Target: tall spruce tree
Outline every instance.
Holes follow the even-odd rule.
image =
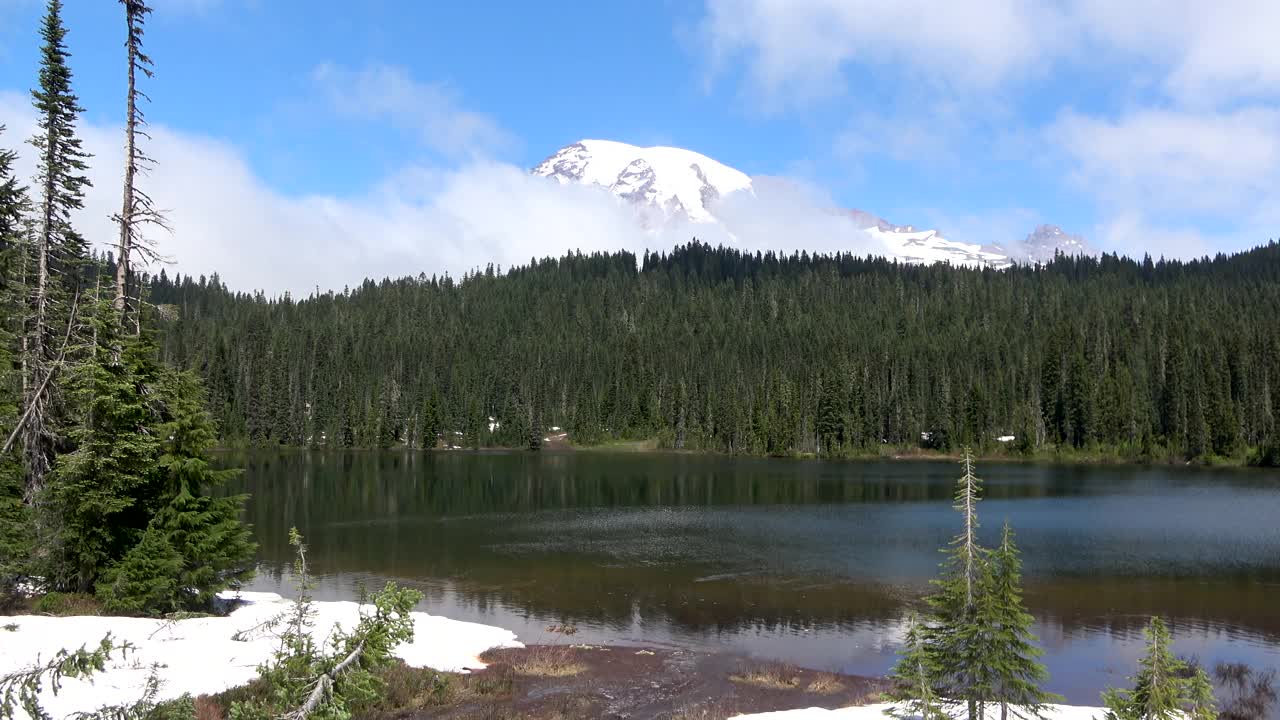
[[[60,441],[59,412],[55,400],[56,385],[51,382],[66,349],[67,331],[75,325],[73,317],[81,284],[81,270],[87,259],[86,242],[72,226],[70,213],[82,207],[84,189],[90,184],[86,174],[88,153],[83,150],[74,125],[82,109],[72,89],[61,0],[49,0],[41,31],[43,40],[38,85],[31,93],[38,118],[38,131],[31,141],[37,151],[35,240],[32,247],[29,319],[25,330],[26,346],[23,355],[26,418],[23,428],[27,478],[26,496],[30,502],[39,497]]]
[[[1031,628],[1034,619],[1026,610],[1022,599],[1020,554],[1016,546],[1012,527],[1006,522],[1003,528],[1000,546],[992,553],[991,609],[994,613],[990,623],[995,633],[991,662],[995,677],[992,699],[1001,705],[1001,720],[1007,720],[1011,707],[1016,718],[1044,718],[1045,704],[1060,699],[1039,687],[1048,677],[1047,671],[1038,660],[1043,651],[1035,645],[1037,639]]]
[[[1127,690],[1109,689],[1102,694],[1107,720],[1214,720],[1217,716],[1211,683],[1202,669],[1174,656],[1171,649],[1171,638],[1167,627],[1161,618],[1153,617],[1144,633],[1147,640],[1147,652],[1139,662],[1139,673],[1132,678],[1133,688]]]

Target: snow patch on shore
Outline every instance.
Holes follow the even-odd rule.
[[[271,592],[223,593],[220,597],[244,602],[228,616],[169,621],[142,618],[17,616],[3,619],[18,626],[15,631],[0,630],[0,676],[45,661],[62,649],[93,648],[108,631],[117,642],[126,641],[137,647],[126,659],[115,656],[105,672],[96,674],[92,681],[66,680],[56,698],[47,688],[41,698],[46,710],[55,718],[139,699],[153,664],[158,664],[162,699],[217,692],[246,683],[257,676],[257,666],[267,661],[278,646],[277,632],[258,626],[292,608],[293,602]],[[491,648],[522,647],[514,633],[500,628],[414,612],[415,640],[397,647],[395,654],[411,666],[458,672],[486,667],[478,655]],[[324,642],[338,625],[350,631],[360,619],[358,602],[314,602],[313,637]],[[241,631],[250,636],[240,642],[231,638]]]
[[[889,704],[874,704],[830,710],[821,708],[811,708],[741,715],[736,716],[730,720],[888,720],[889,716],[884,712],[893,706]],[[1045,705],[1045,716],[1047,720],[1093,720],[1104,716],[1107,710],[1103,707],[1059,705]],[[999,718],[999,706],[985,713],[989,719]],[[964,716],[963,709],[950,713],[954,717]],[[1011,711],[1010,717],[1016,717]]]

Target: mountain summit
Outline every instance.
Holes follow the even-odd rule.
[[[716,222],[711,207],[720,198],[732,192],[749,189],[752,181],[746,174],[693,151],[670,147],[640,147],[608,140],[581,140],[558,151],[533,169],[533,174],[553,178],[562,183],[581,183],[599,186],[620,197],[640,205],[660,209],[668,218],[682,218],[697,222]]]
[[[750,176],[700,153],[675,147],[642,147],[609,140],[583,139],[557,151],[530,171],[535,175],[550,178],[562,184],[581,184],[599,187],[634,205],[642,226],[652,229],[682,222],[721,226],[734,239],[735,231],[716,210],[718,202],[736,192],[753,204],[759,200]],[[1024,239],[1005,244],[974,244],[947,239],[939,230],[894,224],[863,210],[835,211],[815,208],[815,212],[834,213],[848,220],[849,248],[866,246],[858,232],[870,237],[883,246],[885,254],[902,262],[925,264],[939,262],[981,267],[1005,268],[1016,262],[1027,263],[1048,262],[1058,250],[1070,255],[1087,254],[1093,252],[1081,237],[1068,234],[1056,226],[1042,224]]]

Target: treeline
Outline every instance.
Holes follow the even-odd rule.
[[[664,446],[755,454],[858,455],[889,445],[947,450],[965,443],[984,451],[1109,453],[1132,458],[1233,458],[1276,463],[1280,387],[1280,245],[1274,242],[1245,253],[1183,262],[1119,257],[1059,257],[1047,265],[998,271],[912,265],[852,256],[750,254],[695,242],[662,254],[574,254],[496,273],[492,267],[457,279],[423,276],[378,282],[298,300],[230,292],[217,278],[159,275],[151,284],[151,299],[168,314],[161,333],[164,358],[202,374],[225,442],[340,447],[527,446],[562,426],[576,443],[657,437]]]

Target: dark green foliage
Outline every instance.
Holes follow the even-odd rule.
[[[39,127],[31,140],[37,156],[32,242],[27,244],[24,326],[27,408],[32,411],[23,428],[23,448],[26,456],[27,500],[40,493],[62,441],[64,417],[56,384],[49,385],[63,359],[68,329],[78,327],[72,320],[87,258],[87,244],[71,224],[71,214],[83,207],[84,188],[88,186],[86,154],[74,129],[81,108],[72,89],[61,0],[49,0],[41,31],[42,40],[38,87],[31,92]]]
[[[855,455],[920,444],[972,445],[977,452],[1063,453],[1163,460],[1228,453],[1238,459],[1272,435],[1280,408],[1280,314],[1261,311],[1280,304],[1280,243],[1235,256],[1145,264],[1117,257],[1060,258],[1046,267],[988,271],[939,266],[910,266],[856,257],[752,255],[695,244],[638,259],[631,254],[571,255],[492,275],[367,281],[352,290],[297,300],[231,293],[215,277],[155,277],[152,298],[171,307],[174,319],[161,327],[164,359],[200,372],[209,390],[211,409],[227,442],[372,447],[388,442],[431,446],[434,429],[450,444],[526,446],[528,418],[567,429],[573,442],[657,438],[667,446],[741,453]],[[494,434],[484,427],[490,414],[503,424]],[[1018,436],[1012,444],[993,441],[1006,433]]]
[[[20,409],[20,381],[14,349],[15,339],[21,332],[22,298],[19,280],[22,233],[22,213],[26,205],[25,193],[14,175],[13,166],[16,156],[14,152],[0,147],[0,443],[6,442],[18,421]],[[16,584],[25,576],[31,548],[31,527],[29,510],[23,501],[24,487],[21,459],[16,446],[0,455],[0,610],[16,599]],[[0,125],[0,138],[5,127]]]
[[[158,433],[163,439],[157,468],[167,501],[151,520],[149,530],[162,534],[182,559],[178,580],[177,605],[187,609],[206,609],[217,591],[247,580],[252,576],[256,545],[252,542],[250,529],[238,519],[246,496],[214,496],[208,492],[235,475],[235,471],[216,471],[211,466],[207,453],[215,439],[215,432],[204,406],[204,395],[196,378],[188,372],[166,371],[159,386],[165,402],[165,422],[159,425]]]
[[[191,374],[160,368],[148,336],[126,336],[108,299],[96,302],[92,318],[94,344],[86,360],[76,364],[68,376],[68,394],[81,416],[71,435],[77,449],[61,457],[48,490],[49,525],[59,528],[46,572],[54,587],[82,591],[97,590],[111,612],[157,614],[183,609],[206,609],[217,591],[251,576],[255,547],[239,517],[244,497],[211,495],[210,491],[233,473],[212,470],[207,454],[215,435],[198,382]]]
[[[59,457],[47,494],[46,511],[51,514],[47,524],[57,532],[48,541],[51,550],[45,574],[54,588],[85,592],[93,590],[102,572],[140,541],[154,507],[155,461],[159,453],[159,440],[153,431],[159,410],[148,398],[157,371],[144,340],[123,336],[108,298],[101,298],[89,308],[94,340],[86,358],[67,371],[66,394],[78,413],[70,435],[76,450]]]
[[[79,268],[87,258],[87,243],[70,224],[71,211],[82,208],[84,190],[91,184],[86,176],[88,156],[75,132],[75,124],[82,109],[71,85],[72,73],[68,63],[70,56],[66,43],[67,32],[62,20],[62,0],[48,0],[41,33],[44,42],[41,53],[38,87],[32,91],[33,105],[39,116],[37,134],[30,140],[38,151],[40,163],[38,181],[42,204],[39,231],[50,233],[50,251],[58,269],[68,271],[64,280],[68,290],[74,290]]]
[[[149,459],[154,471],[149,486],[159,494],[145,501],[159,507],[151,517],[141,540],[118,564],[110,568],[97,590],[111,612],[131,614],[162,614],[181,609],[207,609],[217,591],[250,578],[253,571],[254,546],[248,528],[238,520],[244,496],[211,496],[207,491],[223,483],[233,472],[212,470],[206,453],[214,437],[212,425],[202,407],[203,395],[196,380],[188,373],[164,371],[157,385],[165,419],[153,432],[161,438],[158,456]]]
[[[96,591],[109,613],[132,615],[158,615],[176,610],[181,586],[178,578],[183,566],[183,558],[159,529],[148,528],[139,543],[129,550],[122,560],[107,570]]]
[[[1002,720],[1011,712],[1017,718],[1042,718],[1045,704],[1058,698],[1039,689],[1048,674],[1037,658],[1041,653],[1031,630],[1033,619],[1022,604],[1021,563],[1011,529],[1006,523],[999,547],[993,550],[982,547],[977,540],[978,526],[977,508],[981,495],[981,481],[974,472],[972,457],[966,447],[963,461],[964,473],[957,483],[955,509],[962,515],[962,530],[947,548],[940,578],[934,581],[935,592],[927,598],[931,614],[921,626],[914,620],[894,675],[895,687],[888,699],[897,703],[892,713],[917,717],[926,712],[942,712],[933,706],[963,702],[971,720],[988,716],[987,704],[1000,704]]]
[[[1270,438],[1249,455],[1248,464],[1259,467],[1275,468],[1280,467],[1280,432],[1277,432],[1274,436]]]
[[[1062,700],[1039,687],[1048,679],[1048,672],[1038,660],[1044,652],[1035,645],[1036,638],[1032,630],[1034,619],[1026,610],[1022,599],[1020,554],[1016,546],[1012,529],[1007,521],[1003,528],[1001,544],[991,555],[992,576],[990,594],[994,640],[990,661],[995,678],[992,700],[1001,704],[1001,719],[1006,718],[1010,710],[1018,718],[1039,718],[1044,716],[1044,704]]]
[[[1171,650],[1171,638],[1165,623],[1158,617],[1153,617],[1145,633],[1148,645],[1146,655],[1140,660],[1138,674],[1131,679],[1132,689],[1109,689],[1101,695],[1107,710],[1106,720],[1179,720],[1185,717],[1191,720],[1215,720],[1217,716],[1212,688],[1207,676],[1200,667],[1190,667],[1186,661],[1175,657]]]
[[[894,705],[886,710],[887,715],[908,720],[915,718],[922,720],[947,720],[949,716],[944,709],[935,687],[944,672],[937,664],[938,657],[927,641],[927,629],[920,625],[916,617],[912,615],[899,660],[888,677],[892,688],[884,694],[884,699]]]
[[[927,600],[933,615],[928,632],[929,651],[935,655],[941,673],[937,679],[941,694],[949,699],[967,703],[971,720],[980,717],[981,703],[994,697],[996,677],[993,661],[997,652],[995,640],[995,607],[991,553],[978,542],[977,505],[981,498],[981,480],[974,474],[972,457],[966,449],[963,461],[964,473],[958,481],[954,507],[962,515],[962,531],[951,541],[940,578],[934,581],[936,590]]]

